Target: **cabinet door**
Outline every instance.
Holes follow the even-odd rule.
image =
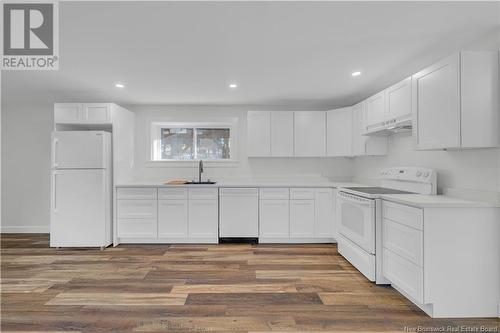
[[[283,111],[272,111],[271,114],[271,156],[293,156],[293,142],[294,138],[293,131],[293,112]]]
[[[107,199],[104,187],[106,176],[104,170],[62,170],[52,171],[51,194],[51,205],[50,240],[51,246],[102,246],[105,241],[105,226],[109,221],[109,217],[107,217],[105,204]]]
[[[158,237],[171,238],[187,238],[188,232],[188,203],[187,199],[176,199],[172,200],[158,200]]]
[[[218,207],[217,200],[189,199],[188,228],[189,237],[194,238],[208,238],[216,240],[218,237]]]
[[[54,122],[57,124],[67,124],[82,123],[82,104],[68,103],[62,104],[64,103],[56,103],[54,106]]]
[[[110,110],[110,105],[103,103],[88,103],[83,105],[83,122],[85,123],[100,124],[104,124],[111,123]]]
[[[419,72],[412,76],[413,102],[413,108],[416,118],[416,127],[417,149],[434,149],[455,148],[460,146],[460,127],[459,92],[460,88],[459,75],[459,55],[455,54]]]
[[[320,188],[315,190],[315,200],[314,204],[315,208],[315,219],[314,236],[318,238],[329,238],[333,237],[334,220],[333,201],[333,189],[329,188]]]
[[[287,239],[290,237],[289,224],[290,223],[289,218],[290,211],[289,210],[289,199],[279,199],[277,200],[260,200],[259,219],[259,237],[264,238],[278,238]]]
[[[352,108],[349,107],[339,109],[330,111],[327,112],[327,156],[352,156]]]
[[[317,157],[326,155],[326,113],[322,111],[299,111],[294,113],[294,144],[295,156],[306,156]]]
[[[249,111],[247,114],[247,152],[248,156],[271,156],[271,116],[269,111]]]
[[[388,150],[388,138],[385,136],[366,136],[362,134],[365,132],[365,103],[363,102],[352,107],[353,116],[352,135],[353,135],[352,142],[352,156],[377,155],[386,155]]]
[[[360,156],[365,155],[365,143],[367,137],[362,135],[365,130],[364,115],[364,102],[357,104],[352,107],[352,156]]]
[[[409,77],[392,86],[385,90],[386,94],[387,113],[386,116],[387,120],[398,119],[396,120],[409,118],[411,120],[412,108],[411,102],[412,100],[411,81],[411,77]]]
[[[366,111],[366,131],[377,127],[382,126],[382,124],[385,120],[385,91],[383,91],[367,99],[365,103]]]
[[[314,238],[314,225],[315,215],[314,200],[290,200],[290,238]]]

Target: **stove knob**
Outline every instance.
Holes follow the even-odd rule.
[[[416,174],[417,178],[418,177],[422,176],[422,172],[421,171],[417,171]]]

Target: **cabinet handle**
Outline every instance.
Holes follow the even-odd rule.
[[[52,202],[53,206],[53,210],[56,214],[58,212],[57,207],[57,187],[56,178],[57,174],[55,171],[53,174],[53,195]]]
[[[54,138],[53,143],[53,166],[56,167],[58,166],[57,159],[57,155],[58,141],[60,141],[56,138]]]

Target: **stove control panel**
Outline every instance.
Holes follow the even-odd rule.
[[[394,180],[414,182],[429,183],[436,183],[436,173],[433,169],[416,167],[394,167],[392,168],[385,168],[380,171],[380,175],[382,179]]]

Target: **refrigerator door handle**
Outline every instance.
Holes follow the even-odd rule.
[[[53,166],[56,167],[58,166],[57,159],[57,155],[58,141],[60,141],[56,138],[54,138],[53,141]]]
[[[58,212],[57,207],[57,184],[56,180],[57,174],[56,172],[53,172],[53,176],[52,183],[53,189],[52,194],[53,192],[52,205],[53,206],[52,208],[54,213],[56,213]]]

